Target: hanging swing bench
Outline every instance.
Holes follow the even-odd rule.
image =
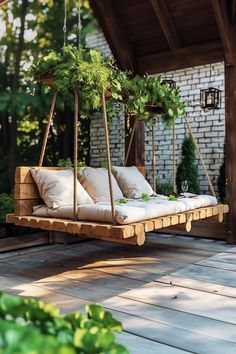
[[[30,171],[32,167],[17,167],[15,175],[15,213],[6,215],[6,222],[21,226],[51,231],[61,232],[128,244],[143,245],[145,241],[145,233],[170,227],[190,232],[192,221],[206,219],[214,220],[222,223],[224,214],[228,212],[228,205],[218,205],[199,208],[186,212],[165,216],[124,225],[117,225],[115,215],[115,205],[113,197],[112,182],[112,176],[110,152],[106,106],[106,94],[104,90],[101,97],[106,145],[106,153],[108,168],[107,167],[108,174],[111,212],[113,222],[109,223],[85,221],[77,221],[77,177],[78,173],[77,168],[78,134],[78,124],[79,108],[78,103],[79,93],[78,89],[74,89],[74,96],[75,103],[74,110],[74,196],[73,200],[74,220],[54,218],[50,217],[40,217],[32,215],[32,208],[37,205],[42,204],[37,186],[31,175]],[[55,170],[66,169],[63,167],[42,167],[50,128],[52,122],[54,109],[56,104],[57,92],[55,91],[53,97],[40,155],[39,163],[37,169]],[[195,144],[197,152],[206,174],[213,195],[216,196],[208,174],[196,143],[186,116],[185,121]],[[155,164],[154,128],[153,129],[153,147],[152,151],[153,157],[153,173],[154,184],[156,183]],[[126,157],[127,162],[134,133],[137,124],[135,124],[131,135]],[[175,188],[175,156],[174,158],[173,174],[174,190]],[[175,140],[174,138],[173,151],[175,155]],[[175,131],[173,127],[173,138]]]
[[[78,138],[78,126],[79,106],[78,102],[79,94],[78,88],[74,88],[74,98],[75,102],[74,111],[74,147],[73,206],[74,220],[34,216],[33,213],[33,207],[42,203],[37,185],[31,175],[31,167],[17,167],[15,175],[15,189],[14,193],[15,201],[15,213],[6,215],[6,221],[13,224],[26,227],[43,229],[49,231],[56,231],[106,240],[130,244],[142,245],[145,241],[145,233],[173,226],[177,229],[182,229],[186,231],[190,231],[192,221],[204,219],[212,219],[222,223],[224,214],[228,212],[228,205],[220,205],[208,206],[181,213],[150,219],[124,225],[116,225],[116,210],[113,196],[111,163],[108,130],[108,126],[106,108],[106,96],[111,95],[104,90],[101,95],[105,137],[106,139],[106,152],[110,199],[110,210],[113,222],[109,223],[85,221],[77,221],[77,177],[78,173],[77,164]],[[33,168],[42,169],[59,170],[66,168],[54,167],[42,167],[50,128],[52,121],[58,92],[54,90],[51,106],[46,127],[42,146],[38,166]],[[198,155],[208,180],[212,194],[215,196],[214,190],[190,127],[185,115],[185,121],[195,144]],[[153,176],[154,191],[155,191],[156,177],[154,126],[153,124],[152,131],[152,154]],[[53,86],[53,76],[50,72],[38,76],[38,81]],[[175,162],[175,128],[173,128],[173,190],[176,191],[175,180],[176,163]],[[81,16],[81,0],[79,0],[78,7],[78,41],[81,45],[81,31],[82,27]],[[64,0],[64,24],[63,28],[64,36],[64,46],[66,45],[67,23],[67,2]],[[125,166],[126,166],[134,134],[137,124],[136,120],[131,134],[126,156]],[[159,113],[159,109],[158,105],[147,105],[146,110],[153,113]],[[6,0],[0,3],[7,2]]]

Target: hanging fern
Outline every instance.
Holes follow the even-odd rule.
[[[108,110],[114,112],[114,103],[120,103],[124,104],[127,113],[134,114],[137,118],[146,121],[151,121],[160,115],[163,122],[167,127],[172,125],[175,119],[179,116],[183,115],[185,106],[180,99],[180,94],[178,89],[172,89],[167,85],[162,83],[162,77],[143,77],[124,71],[118,69],[115,64],[113,59],[106,59],[102,57],[101,53],[95,50],[86,50],[69,45],[64,47],[59,53],[53,51],[39,60],[34,70],[35,75],[38,79],[48,74],[53,77],[54,85],[55,89],[66,95],[77,86],[79,89],[80,113],[87,115],[89,112],[101,109],[101,94],[103,90],[110,93],[110,99],[108,100]]]

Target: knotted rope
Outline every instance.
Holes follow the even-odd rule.
[[[77,165],[78,155],[78,120],[79,112],[78,101],[79,95],[78,90],[76,87],[74,90],[74,180],[73,199],[73,204],[74,220],[77,220],[77,175],[78,169]]]
[[[185,122],[192,138],[197,152],[198,157],[202,165],[204,171],[207,178],[208,182],[212,195],[216,198],[216,194],[208,172],[206,168],[205,164],[201,155],[198,145],[191,128],[187,117],[187,114],[184,115]]]
[[[40,167],[42,166],[44,157],[47,144],[49,133],[50,128],[53,117],[54,110],[55,108],[56,100],[58,92],[56,90],[53,95],[52,101],[51,104],[50,111],[48,117],[47,124],[43,140],[42,148],[41,149],[39,161],[38,166]]]
[[[109,188],[110,196],[110,200],[112,215],[112,220],[114,225],[116,224],[115,215],[115,210],[113,194],[112,181],[112,174],[111,163],[110,150],[109,137],[108,124],[106,106],[105,96],[105,92],[103,89],[101,100],[102,98],[102,108],[104,124],[105,139],[106,145],[106,152],[107,162],[108,176]]]

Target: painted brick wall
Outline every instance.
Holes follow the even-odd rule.
[[[215,184],[223,158],[223,152],[225,133],[224,104],[224,67],[223,63],[211,64],[211,71],[209,65],[200,66],[186,69],[163,73],[164,76],[175,80],[181,92],[182,101],[188,102],[188,118],[197,141],[204,160],[213,182]],[[161,123],[156,126],[156,154],[158,169],[157,167],[158,182],[172,182],[172,129],[165,129]],[[100,166],[105,159],[105,150],[104,137],[101,119],[93,119],[91,126],[91,166]],[[113,164],[122,164],[124,160],[124,137],[120,137],[117,133],[124,127],[124,116],[122,115],[114,121],[110,129],[110,138]],[[200,89],[209,87],[211,85],[222,90],[222,108],[218,110],[206,112],[200,109],[199,98]],[[92,48],[98,48],[106,55],[110,55],[111,52],[102,34],[95,33],[89,35],[87,39],[87,45]],[[151,137],[148,133],[149,128],[147,125],[145,137],[145,163],[148,181],[152,181],[151,151],[152,153]],[[183,139],[187,131],[182,118],[179,118],[176,122],[176,149],[177,161],[180,162],[181,147]],[[199,166],[199,175],[201,191],[208,192],[208,184],[202,168],[199,161],[197,159]]]

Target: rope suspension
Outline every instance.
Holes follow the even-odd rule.
[[[77,26],[78,30],[78,38],[79,46],[81,45],[81,41],[82,29],[82,22],[81,15],[82,11],[81,0],[79,0],[78,3],[78,22]]]
[[[173,128],[173,192],[175,193],[177,192],[176,181],[176,134],[175,127],[175,123],[174,121]]]
[[[191,128],[187,117],[187,114],[185,114],[184,117],[186,125],[189,131],[194,143],[197,153],[199,159],[201,163],[207,179],[212,194],[216,199],[216,194],[208,172],[206,168],[205,164],[201,155],[198,145]]]
[[[55,108],[56,100],[58,92],[54,92],[51,104],[50,111],[48,117],[47,125],[46,128],[43,140],[42,148],[41,149],[40,156],[39,160],[38,167],[41,167],[43,163],[44,155],[45,157],[45,152],[47,144],[49,133],[50,128],[53,117],[54,110]]]
[[[126,154],[125,161],[125,166],[127,166],[127,164],[131,148],[135,132],[138,122],[139,121],[135,118],[134,124],[132,130],[132,131],[129,142]]]
[[[154,122],[152,124],[152,160],[153,176],[153,189],[156,194],[156,160],[155,151],[156,153],[155,144],[155,126],[156,126]]]
[[[103,89],[101,100],[102,98],[102,108],[104,124],[105,139],[106,145],[106,152],[107,162],[108,176],[109,186],[110,196],[110,200],[112,215],[112,220],[114,225],[116,224],[115,215],[115,208],[113,195],[112,180],[111,160],[110,153],[109,134],[108,128],[108,124],[106,106],[105,96],[105,92]]]
[[[78,90],[76,87],[74,90],[74,183],[73,204],[74,220],[77,220],[77,175],[78,169],[77,165],[78,155],[78,118],[79,114],[78,103],[78,99],[79,95]]]
[[[67,5],[66,0],[64,0],[64,22],[63,26],[64,40],[64,47],[66,44],[67,28]]]

